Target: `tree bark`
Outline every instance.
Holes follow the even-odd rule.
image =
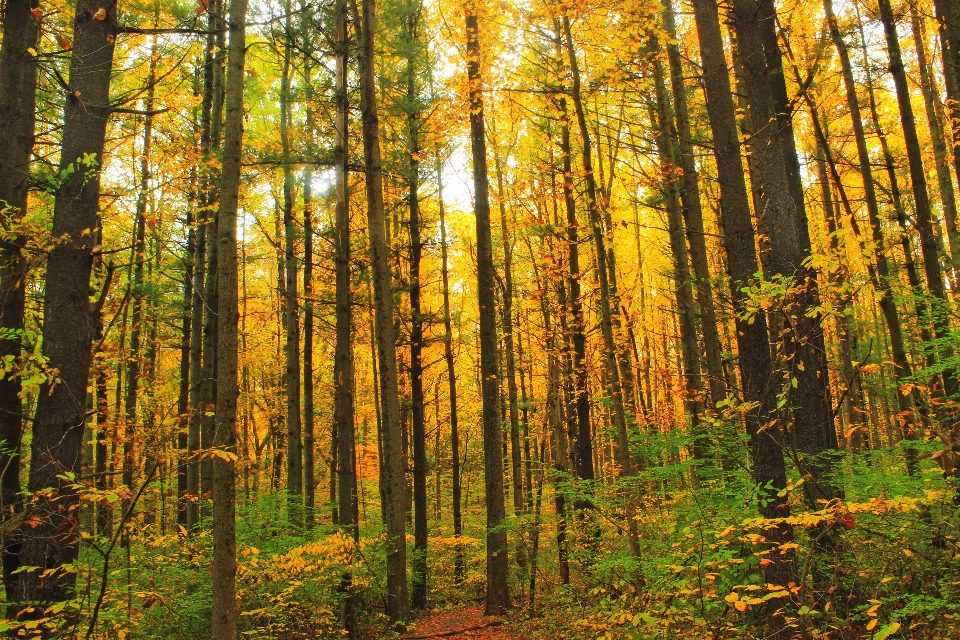
[[[756,244],[744,174],[733,99],[721,34],[717,4],[714,0],[693,0],[709,119],[713,135],[723,218],[723,237],[732,292],[743,400],[756,403],[745,415],[750,444],[754,478],[767,498],[760,509],[763,516],[781,518],[789,515],[789,505],[785,497],[776,494],[786,486],[786,471],[783,456],[783,435],[779,423],[771,419],[776,395],[771,392],[773,373],[766,319],[762,313],[755,316],[751,322],[744,317],[748,299],[745,289],[753,284],[759,267],[755,248]],[[784,584],[796,579],[793,555],[779,556],[764,569],[765,581]],[[792,529],[787,523],[769,531],[767,538],[772,542],[786,542],[792,539]],[[785,637],[781,620],[775,617],[772,621],[776,636]]]
[[[499,377],[494,278],[487,164],[480,40],[478,20],[473,0],[468,0],[464,3],[466,35],[467,71],[469,85],[470,133],[473,165],[474,209],[476,224],[476,243],[477,282],[480,323],[479,339],[480,343],[482,410],[486,512],[486,615],[503,615],[511,606],[508,582],[508,554],[506,533],[502,527],[505,516],[502,458],[502,438],[499,414]]]
[[[78,504],[76,495],[58,475],[79,472],[86,389],[90,372],[93,322],[89,290],[99,198],[99,181],[109,109],[109,92],[115,37],[118,30],[115,1],[81,0],[77,4],[69,79],[71,91],[66,100],[59,175],[68,175],[56,191],[52,234],[63,239],[49,252],[44,300],[43,354],[59,373],[57,384],[44,383],[39,393],[34,423],[28,490],[36,496],[28,511],[40,521],[36,526],[24,525],[20,565],[41,568],[20,574],[14,589],[6,595],[8,602],[48,603],[66,600],[77,574],[60,569],[77,558],[77,522],[71,506]],[[44,607],[36,607],[31,617],[41,617]],[[93,17],[102,7],[106,14],[103,20]],[[51,487],[55,493],[37,493]]]
[[[281,106],[280,131],[283,165],[283,193],[284,265],[285,285],[284,289],[285,363],[287,450],[287,476],[288,516],[295,525],[302,525],[303,475],[302,434],[300,410],[300,337],[299,333],[298,270],[296,251],[296,230],[293,213],[295,201],[293,168],[290,163],[290,144],[288,130],[291,118],[290,101],[290,61],[292,44],[289,40],[292,36],[290,0],[285,0],[285,34],[283,66],[281,77]]]
[[[407,500],[403,463],[392,288],[383,198],[379,118],[377,110],[377,87],[374,60],[374,45],[376,34],[376,0],[365,0],[361,17],[355,0],[350,0],[358,39],[358,59],[361,111],[370,259],[372,271],[378,363],[379,367],[384,469],[384,484],[382,488],[387,534],[387,614],[393,624],[404,625],[409,617],[409,601],[406,574],[405,508]]]
[[[4,149],[0,164],[0,216],[6,228],[15,230],[27,209],[27,189],[34,140],[37,78],[37,57],[29,52],[38,46],[40,21],[30,12],[39,5],[35,0],[7,0],[4,9],[0,50],[0,148]],[[4,451],[0,456],[0,526],[12,515],[22,510],[20,475],[20,454],[23,429],[20,377],[7,375],[0,382],[0,439]],[[27,266],[22,251],[25,238],[18,232],[0,242],[0,326],[12,336],[0,341],[0,357],[19,357],[22,346],[18,333],[23,331]],[[0,536],[3,578],[8,598],[12,593],[17,578],[11,573],[18,568],[19,536]]]
[[[219,207],[217,215],[217,280],[219,296],[218,317],[216,422],[213,445],[219,454],[213,457],[213,575],[212,636],[213,640],[234,640],[236,636],[236,481],[235,476],[238,385],[238,327],[239,319],[237,229],[243,135],[243,90],[244,84],[246,0],[232,0],[228,17],[229,41],[225,98],[225,120]]]
[[[664,23],[668,38],[666,46],[670,68],[670,80],[673,97],[673,107],[676,124],[677,148],[674,159],[682,167],[683,179],[680,189],[680,197],[691,259],[695,278],[696,301],[700,311],[700,323],[703,339],[711,403],[713,407],[726,398],[726,385],[723,373],[722,354],[712,290],[703,218],[702,204],[700,195],[683,74],[682,59],[677,38],[674,11],[671,0],[665,0]]]

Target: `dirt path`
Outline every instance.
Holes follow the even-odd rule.
[[[520,636],[512,633],[502,625],[502,619],[483,616],[483,606],[452,611],[435,613],[414,623],[408,633],[401,637],[405,640],[451,639],[498,640],[523,640]]]

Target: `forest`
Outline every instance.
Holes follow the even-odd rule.
[[[52,0],[0,0],[0,544],[4,637],[50,639],[340,638],[928,640],[960,637],[960,6],[957,0]]]

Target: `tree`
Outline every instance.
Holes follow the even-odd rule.
[[[480,344],[485,497],[486,503],[486,573],[487,581],[485,610],[487,615],[501,615],[511,606],[508,582],[508,557],[506,532],[503,528],[505,513],[503,498],[503,473],[501,463],[502,438],[499,415],[499,368],[497,354],[496,312],[486,146],[478,7],[474,0],[470,0],[464,5],[466,36],[467,74],[469,86],[470,120],[470,136],[473,166],[474,212],[476,223],[477,288],[480,317]]]

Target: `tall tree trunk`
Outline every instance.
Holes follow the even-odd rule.
[[[947,97],[947,102],[950,113],[950,127],[952,135],[952,145],[955,171],[960,184],[960,10],[955,3],[948,0],[934,0],[936,16],[939,25],[944,81]]]
[[[71,507],[77,504],[77,496],[62,479],[64,472],[79,473],[85,406],[84,399],[90,371],[93,324],[89,294],[95,235],[88,232],[96,227],[99,204],[99,179],[109,112],[109,91],[115,38],[118,29],[115,1],[81,0],[77,4],[69,79],[71,91],[66,100],[59,175],[68,175],[56,191],[52,234],[61,239],[49,253],[44,298],[43,354],[59,373],[56,385],[44,384],[39,392],[33,432],[28,490],[36,496],[28,510],[41,524],[23,526],[20,565],[40,568],[36,571],[22,572],[6,600],[10,602],[46,603],[66,600],[77,575],[60,568],[77,558],[76,517]],[[45,607],[39,606],[30,616],[40,617]],[[103,20],[94,17],[101,8],[106,12]],[[37,493],[51,487],[55,493]]]
[[[770,389],[773,373],[766,319],[761,313],[749,321],[743,316],[749,300],[744,289],[754,283],[754,275],[760,271],[755,249],[756,244],[744,174],[733,99],[721,34],[717,3],[712,0],[693,0],[710,124],[713,135],[723,217],[723,237],[734,308],[738,352],[744,401],[756,403],[745,416],[750,441],[754,480],[761,487],[772,487],[769,491],[762,489],[767,499],[761,503],[761,513],[766,517],[782,518],[790,514],[787,499],[776,494],[786,486],[786,471],[783,456],[783,434],[779,424],[771,421],[775,398]],[[796,572],[793,555],[784,553],[763,569],[766,582],[782,584],[795,580]],[[791,525],[781,524],[766,535],[771,543],[791,541],[792,537]],[[772,620],[776,637],[786,637],[782,620],[776,617]]]
[[[6,229],[16,229],[18,222],[26,212],[28,179],[34,139],[37,75],[37,56],[30,51],[38,46],[40,21],[30,12],[39,4],[34,0],[7,0],[4,8],[0,52],[0,145],[4,150],[0,163],[0,217]],[[0,440],[3,444],[3,451],[0,455],[0,526],[23,508],[20,496],[20,453],[23,428],[20,377],[7,375],[0,382]],[[20,357],[22,344],[17,334],[23,330],[27,264],[21,251],[25,240],[19,233],[13,238],[0,243],[0,328],[10,332],[12,339],[0,340],[0,357]],[[9,601],[14,588],[20,542],[17,535],[4,534],[0,537],[3,577]]]
[[[345,0],[336,0],[334,8],[336,34],[335,103],[336,112],[334,157],[336,176],[335,188],[336,208],[336,284],[335,405],[337,449],[338,522],[355,540],[359,539],[359,522],[357,510],[356,471],[354,440],[354,365],[351,339],[353,327],[351,281],[351,261],[348,168],[348,49],[347,16]],[[341,579],[341,589],[345,594],[341,610],[341,623],[349,638],[356,638],[357,631],[355,594],[351,591],[352,575],[346,572]]]
[[[303,447],[305,523],[309,529],[315,521],[315,494],[316,490],[314,448],[314,418],[313,377],[314,373],[313,356],[314,327],[313,290],[313,249],[314,235],[313,218],[314,214],[312,186],[314,174],[309,164],[303,171],[303,217],[304,251],[303,274],[304,313],[303,330]],[[311,81],[311,55],[304,55],[303,72],[307,106],[306,131],[310,141],[314,133],[313,92]],[[303,9],[302,30],[303,46],[306,51],[312,51],[311,30],[313,14],[307,11],[305,1]],[[308,153],[315,153],[314,147],[308,143]]]
[[[594,240],[597,264],[597,274],[600,291],[600,321],[604,344],[605,365],[609,391],[613,404],[613,421],[617,432],[618,458],[622,473],[630,474],[633,469],[630,453],[622,391],[613,330],[613,304],[609,282],[608,254],[605,247],[606,241],[599,208],[598,195],[593,167],[591,143],[582,101],[580,72],[570,26],[569,16],[562,17],[563,32],[571,79],[570,96],[573,102],[581,137],[583,170],[586,186],[587,204]]]
[[[783,121],[778,88],[783,79],[772,77],[782,72],[779,50],[774,33],[773,44],[769,42],[766,23],[776,18],[771,6],[767,7],[767,0],[735,0],[732,15],[738,43],[745,88],[748,94],[751,154],[754,158],[761,190],[761,229],[770,240],[769,267],[771,274],[794,279],[800,290],[782,302],[783,326],[780,343],[790,375],[790,387],[785,388],[792,406],[789,436],[797,453],[795,459],[804,475],[811,474],[813,480],[804,484],[805,497],[812,508],[817,508],[818,499],[833,499],[838,492],[829,479],[832,467],[829,451],[837,448],[820,314],[810,318],[809,310],[816,308],[818,297],[815,274],[804,263],[809,254],[809,237],[801,190],[798,199],[795,186],[794,166],[795,152],[785,153],[784,149],[792,145],[792,130]],[[775,119],[780,119],[780,131],[768,125]]]
[[[426,440],[422,351],[424,340],[424,318],[421,308],[421,290],[420,277],[422,249],[419,194],[419,181],[420,127],[421,111],[416,79],[417,69],[417,57],[420,47],[418,28],[421,5],[416,2],[403,8],[407,41],[406,78],[407,140],[409,159],[406,178],[409,220],[409,291],[411,322],[410,343],[410,376],[413,452],[414,514],[414,548],[412,586],[412,608],[419,610],[426,608],[427,598],[427,550],[428,536]]]
[[[666,90],[663,67],[659,59],[660,45],[656,35],[650,35],[650,47],[657,104],[655,128],[657,132],[657,147],[660,158],[663,185],[662,190],[666,207],[671,250],[673,257],[675,290],[679,312],[680,338],[683,361],[683,375],[685,382],[684,399],[693,437],[693,456],[699,462],[697,476],[703,475],[704,468],[710,466],[710,445],[707,435],[702,432],[701,424],[703,384],[701,376],[701,355],[696,327],[694,292],[680,199],[680,191],[675,170],[676,154],[679,150],[673,125],[673,116]]]
[[[960,232],[957,220],[957,205],[954,189],[954,184],[951,176],[944,130],[946,121],[944,110],[927,56],[923,19],[914,2],[910,2],[911,24],[920,76],[920,82],[926,113],[929,132],[934,152],[939,191],[950,250],[950,263],[953,273],[960,271]]]
[[[402,449],[392,288],[383,198],[379,121],[377,109],[377,87],[374,59],[374,46],[376,34],[376,0],[364,0],[362,16],[358,14],[356,0],[350,0],[358,41],[358,59],[363,143],[370,259],[372,271],[378,362],[379,366],[385,482],[382,488],[387,534],[387,615],[393,623],[404,625],[409,615],[409,602],[406,575],[405,508],[407,502]]]
[[[218,203],[220,196],[220,182],[215,175],[209,175],[206,196],[206,211],[207,261],[204,286],[204,317],[200,396],[200,450],[204,452],[213,448],[215,427],[215,406],[218,390],[218,333],[219,285],[218,253],[220,243],[218,239]],[[208,149],[211,155],[220,151],[224,104],[224,64],[223,53],[226,41],[223,30],[226,26],[223,16],[223,0],[211,0],[211,30],[219,31],[215,38],[215,52],[210,63],[209,79],[212,86]],[[200,518],[209,517],[212,513],[208,502],[212,495],[214,470],[212,456],[206,455],[200,463]]]
[[[296,230],[293,213],[295,201],[293,171],[290,158],[290,146],[288,130],[291,118],[290,101],[290,61],[292,43],[288,40],[284,44],[284,57],[281,81],[281,109],[280,132],[282,149],[283,179],[284,269],[285,280],[284,295],[286,415],[287,439],[287,476],[288,516],[294,524],[301,525],[303,516],[302,508],[303,492],[302,478],[303,470],[302,441],[300,407],[300,365],[299,306],[297,292],[298,269],[295,246]],[[285,0],[285,33],[288,39],[292,37],[290,13],[290,0]]]
[[[442,165],[438,151],[436,171],[437,179],[441,251],[441,267],[444,333],[443,337],[444,355],[447,371],[451,436],[452,509],[454,537],[459,538],[462,534],[462,511],[461,500],[462,496],[461,477],[460,442],[457,406],[457,381],[454,357],[450,307],[448,255],[442,177]],[[462,581],[465,568],[462,546],[457,546],[455,558],[455,579],[458,584]]]
[[[244,81],[246,0],[232,0],[228,17],[229,41],[225,98],[225,119],[219,206],[217,217],[217,252],[218,314],[216,424],[213,445],[220,453],[213,460],[213,505],[212,640],[233,640],[236,636],[236,505],[235,452],[238,390],[238,326],[239,320],[237,231],[243,133],[243,91]]]
[[[466,34],[467,70],[468,77],[476,234],[477,285],[480,321],[480,350],[485,493],[487,515],[486,522],[486,615],[502,615],[511,606],[508,582],[508,556],[506,532],[502,528],[505,512],[503,493],[502,438],[499,414],[499,377],[495,295],[486,147],[479,25],[473,4],[469,2],[464,5]]]
[[[696,300],[700,310],[700,323],[703,339],[711,403],[713,407],[726,398],[726,386],[723,374],[722,355],[711,283],[701,201],[694,153],[681,56],[677,36],[672,0],[665,0],[664,23],[668,38],[666,46],[670,68],[670,78],[676,127],[677,148],[674,160],[678,160],[683,173],[680,196],[690,255],[695,277]]]

